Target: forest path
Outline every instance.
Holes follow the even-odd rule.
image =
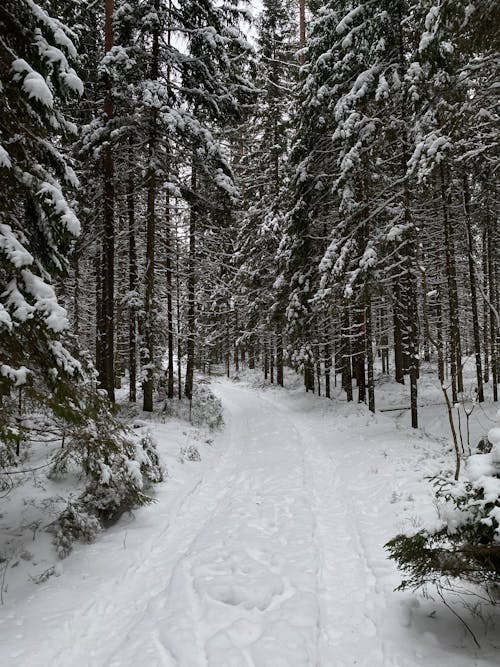
[[[139,532],[114,530],[87,549],[87,574],[71,570],[31,601],[10,613],[0,632],[18,630],[21,650],[2,655],[2,665],[68,667],[350,667],[415,667],[422,664],[462,667],[494,664],[476,659],[431,632],[433,622],[414,597],[391,593],[399,578],[381,547],[395,530],[394,496],[406,482],[398,479],[399,463],[394,459],[389,467],[384,437],[394,426],[384,418],[381,426],[362,409],[354,407],[335,414],[329,402],[276,390],[264,390],[222,380],[211,385],[225,405],[226,429],[216,438],[217,459],[187,488],[180,489],[168,508],[158,503],[153,519],[137,528]],[[144,509],[138,523],[153,510]],[[66,577],[66,587],[58,585]],[[375,428],[373,440],[368,435]]]

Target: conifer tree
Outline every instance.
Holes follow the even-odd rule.
[[[4,3],[0,11],[0,55],[1,77],[0,166],[3,186],[0,195],[0,348],[1,352],[0,393],[4,398],[1,421],[2,436],[15,434],[10,421],[13,409],[8,399],[14,386],[69,417],[74,411],[71,406],[74,393],[70,388],[82,375],[82,364],[74,355],[68,333],[69,323],[66,312],[59,303],[54,284],[56,279],[67,272],[69,253],[81,227],[68,198],[79,183],[70,161],[57,146],[66,137],[76,132],[76,128],[64,115],[63,104],[69,97],[82,95],[83,85],[71,64],[76,55],[72,32],[59,21],[49,16],[42,7],[30,0]]]

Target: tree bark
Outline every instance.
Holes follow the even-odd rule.
[[[471,292],[471,302],[473,325],[474,348],[476,367],[477,389],[477,396],[480,403],[484,401],[484,397],[481,354],[481,346],[477,296],[476,275],[474,263],[474,251],[472,229],[470,205],[470,193],[467,173],[464,170],[463,179],[463,189],[465,217],[468,246],[468,258],[469,276]]]
[[[194,362],[195,344],[195,299],[196,277],[196,236],[197,214],[196,204],[193,202],[190,207],[189,230],[189,243],[188,274],[187,287],[188,291],[187,336],[187,359],[185,383],[185,396],[191,400],[193,395]],[[197,185],[196,169],[193,162],[191,178],[191,190],[196,197]]]
[[[137,272],[137,256],[135,230],[135,197],[134,192],[135,186],[133,173],[132,144],[132,139],[129,140],[129,173],[127,181],[127,190],[126,194],[128,223],[128,258],[129,290],[131,294],[135,294],[137,290],[138,277]],[[129,400],[134,403],[137,399],[137,394],[136,390],[137,380],[137,317],[136,304],[129,304],[129,339],[128,343],[129,351],[128,359],[129,373]]]
[[[283,337],[280,331],[277,335],[276,344],[276,355],[277,377],[277,384],[282,387],[284,386],[283,351]]]
[[[454,404],[458,402],[459,384],[459,363],[461,367],[461,355],[459,351],[459,338],[460,340],[458,313],[458,301],[453,233],[449,212],[448,200],[449,196],[444,167],[440,163],[440,176],[441,198],[444,232],[446,264],[446,275],[448,291],[449,319],[449,324],[450,366],[452,389],[452,400]]]
[[[166,195],[166,228],[165,232],[166,258],[166,278],[167,300],[167,314],[168,344],[167,354],[168,356],[167,367],[167,399],[174,399],[174,343],[173,300],[173,280],[172,257],[172,235],[171,224],[170,197],[168,193]]]
[[[99,337],[101,346],[101,353],[97,363],[102,387],[106,390],[111,401],[115,401],[114,382],[114,249],[115,241],[114,218],[114,160],[110,140],[107,141],[103,153],[103,284],[102,312],[99,323],[101,328]],[[113,48],[113,26],[114,0],[105,0],[105,54]],[[104,114],[108,124],[114,116],[114,105],[111,90],[111,84],[108,80],[104,104]]]
[[[153,409],[154,371],[154,349],[155,345],[154,314],[155,255],[157,176],[154,161],[158,133],[157,122],[157,110],[153,107],[150,111],[149,156],[149,162],[146,181],[147,187],[146,236],[146,266],[144,319],[143,334],[144,338],[143,349],[143,373],[145,374],[143,382],[143,410],[150,413]],[[158,79],[159,73],[159,31],[155,29],[152,36],[151,79],[154,81]],[[154,6],[156,11],[159,12],[159,0],[155,0]]]

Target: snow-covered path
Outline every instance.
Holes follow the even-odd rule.
[[[380,445],[380,433],[394,428],[386,419],[378,429],[377,441],[365,440],[368,423],[355,434],[348,415],[335,415],[309,396],[299,401],[285,392],[259,390],[223,381],[213,386],[226,407],[226,428],[217,440],[218,458],[186,488],[171,488],[155,507],[142,510],[134,526],[116,526],[93,546],[83,547],[69,561],[62,576],[37,589],[29,600],[8,608],[0,626],[0,655],[3,666],[102,667],[162,666],[197,667],[362,667],[416,667],[421,664],[462,667],[494,665],[494,661],[476,657],[456,620],[449,614],[432,633],[434,617],[411,596],[391,593],[399,578],[381,546],[395,531],[394,499],[399,485],[393,473],[383,473],[384,458],[395,441]]]

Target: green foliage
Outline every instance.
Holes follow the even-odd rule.
[[[188,400],[178,401],[173,401],[167,400],[163,409],[168,416],[175,417],[189,421],[195,426],[200,427],[207,427],[211,429],[217,429],[222,427],[224,423],[223,416],[222,403],[215,395],[207,385],[202,383],[197,383],[193,390],[193,398],[190,404]]]
[[[491,583],[498,581],[500,574],[500,541],[499,536],[500,498],[495,489],[499,475],[482,475],[475,481],[455,482],[443,477],[435,478],[436,498],[442,520],[436,528],[429,530],[423,529],[412,535],[397,535],[385,545],[391,559],[395,560],[405,577],[397,590],[421,588],[431,584],[441,588],[445,582],[448,587],[454,587],[449,580],[460,580],[486,588]],[[474,455],[475,460],[492,456],[488,453]]]
[[[106,398],[95,399],[89,403],[85,422],[68,428],[65,445],[54,458],[52,475],[61,475],[70,470],[82,471],[87,481],[84,491],[77,500],[72,500],[56,522],[56,536],[55,541],[59,555],[63,557],[68,554],[75,539],[92,541],[101,527],[112,524],[124,512],[153,501],[144,491],[153,483],[162,482],[165,476],[155,444],[149,434],[140,438],[126,428],[113,414]]]

